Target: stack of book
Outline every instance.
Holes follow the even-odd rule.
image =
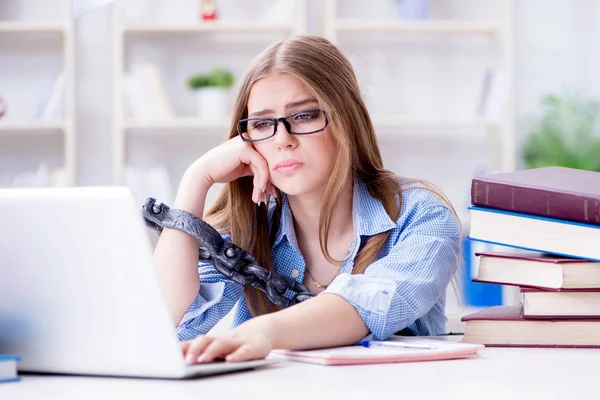
[[[521,293],[521,304],[517,306],[496,306],[461,318],[466,323],[464,341],[492,346],[563,347],[600,347],[600,173],[560,167],[547,167],[474,178],[472,182],[471,201],[471,224],[469,239],[503,247],[507,251],[479,253],[479,268],[474,281],[518,286]]]

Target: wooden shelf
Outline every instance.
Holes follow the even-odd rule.
[[[64,122],[16,122],[0,121],[0,135],[25,134],[33,133],[37,134],[42,133],[54,133],[58,131],[64,131],[65,127]]]
[[[359,20],[343,19],[335,21],[334,29],[339,32],[358,33],[406,33],[429,34],[494,34],[503,32],[502,24],[490,22],[448,21],[410,21],[378,20]]]
[[[57,23],[29,22],[24,22],[2,21],[0,24],[0,33],[46,33],[63,34],[67,31],[67,27],[63,24]]]
[[[142,34],[147,33],[243,33],[289,33],[294,31],[294,26],[286,24],[270,24],[258,22],[216,22],[212,23],[202,23],[195,25],[180,25],[153,23],[126,23],[122,26],[125,33],[138,33]]]

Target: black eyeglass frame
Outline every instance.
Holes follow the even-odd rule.
[[[243,119],[238,121],[237,126],[237,131],[243,141],[248,142],[256,142],[269,139],[275,136],[279,122],[282,122],[289,134],[298,135],[307,135],[317,133],[325,130],[328,125],[328,117],[326,111],[319,109],[315,109],[311,110],[304,110],[295,112],[286,116],[275,118],[262,117]],[[296,115],[313,112],[318,112],[316,111],[323,113],[325,117],[325,125],[320,129],[313,131],[300,133],[291,131],[291,126],[287,119]],[[273,132],[271,135],[261,139],[249,139],[244,137],[241,126],[244,122],[246,125],[251,121],[273,121]]]

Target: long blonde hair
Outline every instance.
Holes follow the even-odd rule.
[[[327,185],[321,210],[319,228],[320,247],[327,260],[332,263],[339,263],[328,252],[329,231],[336,200],[351,178],[357,177],[363,181],[372,197],[381,201],[390,218],[395,221],[399,218],[403,185],[396,174],[384,168],[373,125],[360,93],[359,87],[351,64],[341,51],[325,38],[307,35],[289,38],[271,45],[253,60],[241,82],[234,107],[229,137],[237,136],[237,121],[248,116],[247,104],[252,84],[274,72],[288,73],[300,79],[308,88],[328,114],[332,133],[337,145],[337,154],[332,173]],[[282,193],[278,191],[270,236],[266,206],[257,206],[251,199],[253,186],[251,177],[243,177],[227,184],[213,206],[205,215],[205,219],[212,225],[230,233],[233,243],[251,252],[263,267],[274,271],[271,250],[274,234],[278,231],[282,204]],[[353,274],[362,273],[377,258],[390,233],[386,232],[369,238],[361,248],[355,260]],[[263,293],[249,286],[244,289],[247,305],[254,316],[277,310]],[[451,207],[450,203],[438,189],[426,182],[419,181],[422,187],[435,193]]]

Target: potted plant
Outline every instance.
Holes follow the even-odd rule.
[[[536,123],[524,143],[523,148],[523,156],[527,168],[535,168],[547,166],[560,166],[600,172],[600,106],[597,102],[586,101],[573,94],[566,94],[562,96],[549,95],[543,98],[542,103],[545,110],[541,120]]]
[[[207,74],[198,74],[189,78],[188,83],[188,87],[196,92],[198,112],[198,116],[202,118],[213,119],[226,118],[229,112],[231,90],[235,79],[233,73],[224,68],[215,68]]]

